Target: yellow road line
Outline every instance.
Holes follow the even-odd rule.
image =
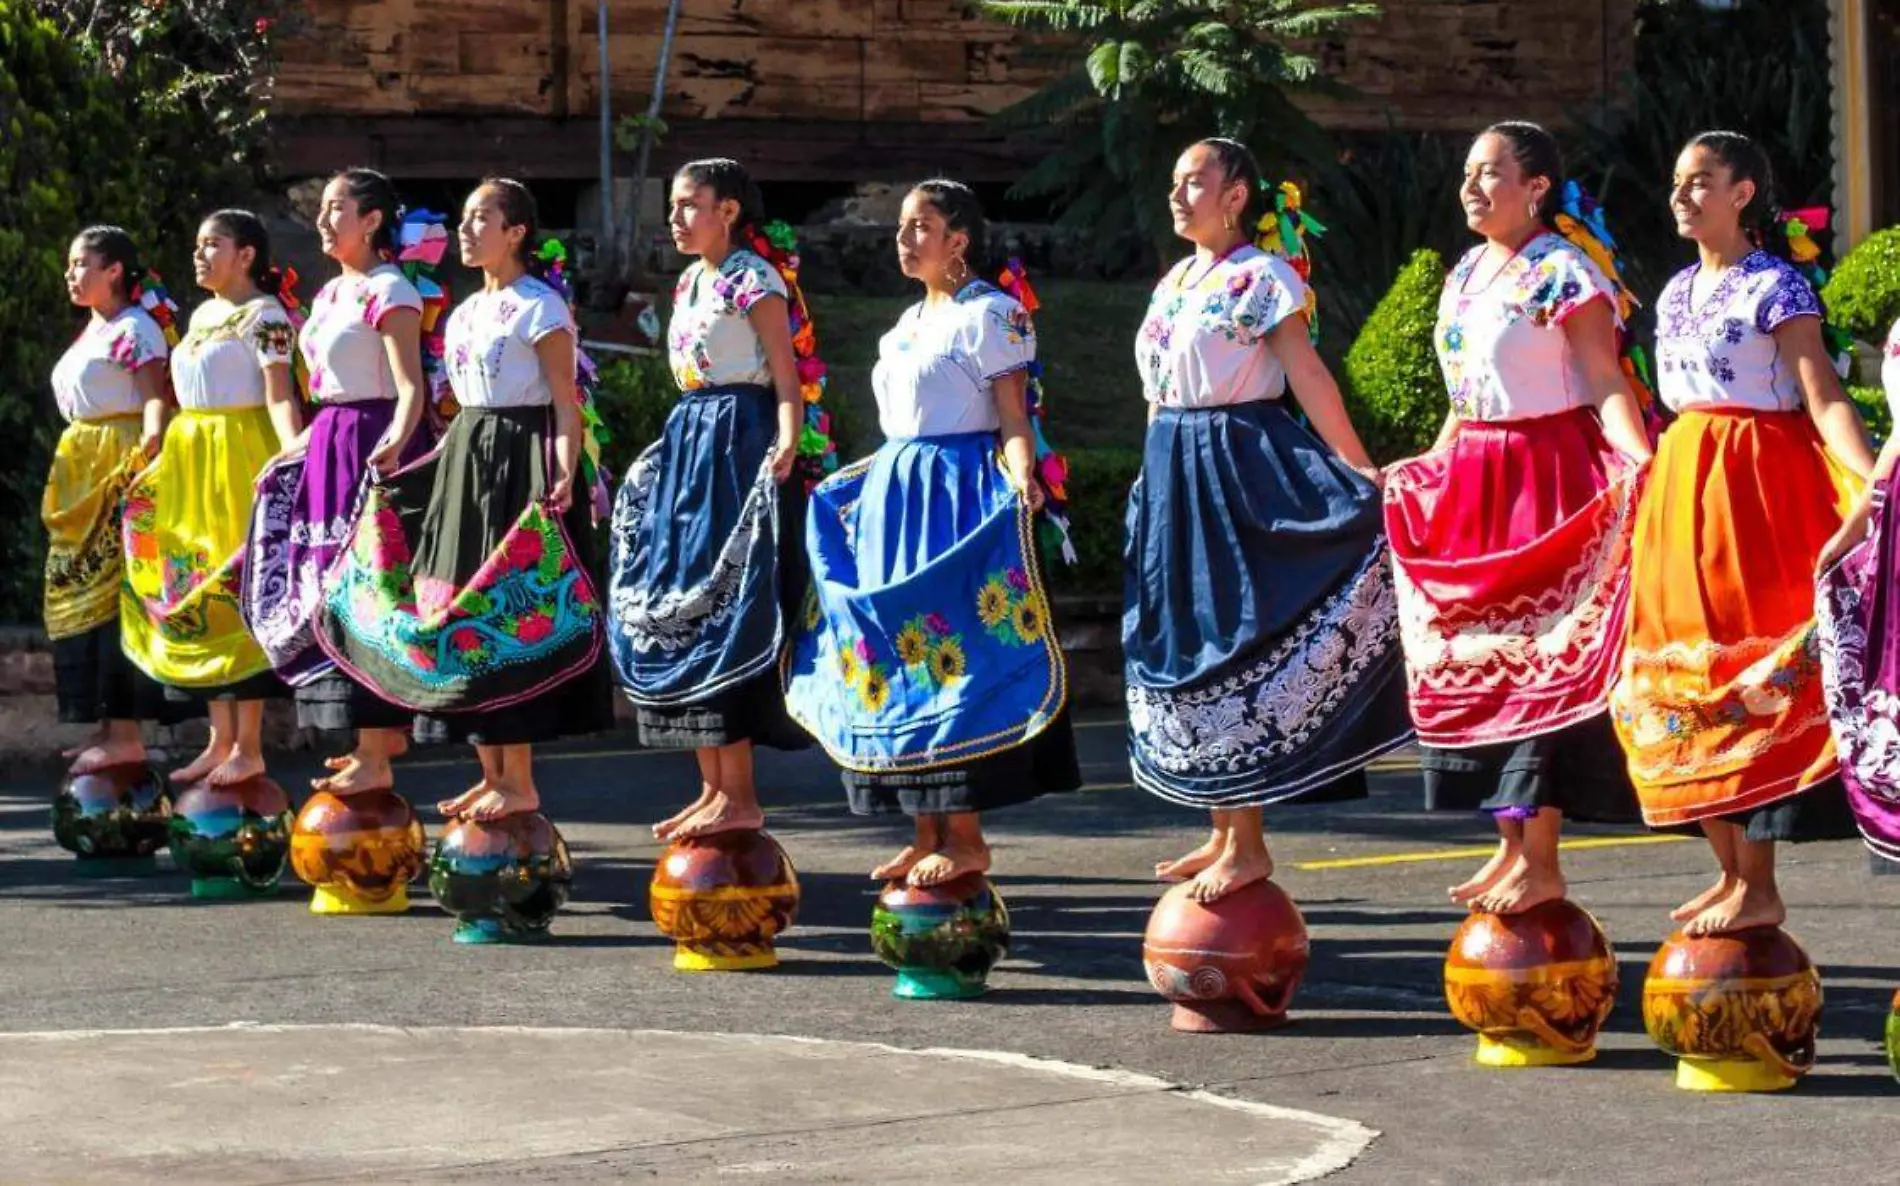
[[[1318,871],[1363,868],[1466,859],[1488,856],[1496,851],[1495,844],[1418,852],[1300,862],[1293,867],[1301,871]],[[1692,837],[1667,835],[1645,835],[1647,836],[1583,838],[1560,842],[1559,850],[1570,851],[1678,843],[1688,841]]]

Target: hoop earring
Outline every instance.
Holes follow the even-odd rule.
[[[967,284],[971,274],[967,262],[962,256],[954,258],[955,271],[951,281],[954,286],[960,288]]]

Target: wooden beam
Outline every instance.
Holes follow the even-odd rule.
[[[655,170],[666,171],[694,157],[725,155],[740,159],[759,180],[814,182],[899,181],[940,174],[974,182],[1013,181],[1049,148],[1006,139],[989,125],[893,122],[721,120],[672,122],[668,136],[655,150]],[[594,180],[597,121],[586,119],[555,120],[522,116],[324,116],[286,117],[272,122],[277,170],[286,178],[322,176],[345,164],[363,163],[409,179],[471,179],[497,171],[525,179]]]

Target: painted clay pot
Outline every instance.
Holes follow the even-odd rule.
[[[1694,1091],[1774,1091],[1793,1086],[1814,1064],[1823,993],[1820,976],[1799,944],[1780,927],[1757,927],[1729,934],[1690,938],[1679,932],[1669,938],[1650,963],[1643,993],[1644,1023],[1650,1036],[1662,1050],[1678,1057],[1677,1086]]]
[[[1172,1026],[1179,1031],[1199,1033],[1243,1032],[1274,1028],[1285,1023],[1291,1001],[1308,965],[1310,952],[1306,926],[1294,902],[1273,882],[1260,880],[1203,905],[1188,898],[1189,883],[1178,884],[1162,896],[1149,920],[1143,943],[1143,960],[1149,981],[1163,997],[1174,1003]]]
[[[1476,1059],[1482,1065],[1501,1068],[1576,1064],[1595,1058],[1595,1038],[1613,1006],[1618,982],[1617,960],[1605,934],[1592,916],[1567,900],[1557,900],[1508,916],[1473,911],[1455,933],[1444,966],[1445,994],[1454,1018],[1480,1035]]]
[[[971,998],[986,993],[988,972],[1007,954],[1011,927],[1006,903],[990,881],[981,873],[970,873],[935,886],[913,887],[900,880],[887,883],[878,896],[872,916],[871,941],[873,952],[897,974],[892,993],[898,998],[926,1000]]]
[[[291,838],[290,864],[297,877],[314,887],[310,910],[317,914],[392,914],[405,912],[409,905],[407,886],[423,869],[426,840],[423,826],[408,801],[390,789],[339,796],[321,791],[308,800],[296,819]]]
[[[761,829],[746,829],[677,841],[663,853],[654,870],[649,889],[650,912],[657,929],[676,943],[674,968],[681,971],[732,971],[770,968],[778,965],[774,939],[793,923],[801,899],[795,867],[775,839]]]
[[[166,844],[173,799],[165,782],[147,763],[117,765],[93,773],[65,776],[51,806],[55,841],[77,856],[79,870],[86,875],[117,875],[155,871],[154,854]]]
[[[274,892],[286,862],[293,819],[288,798],[281,787],[265,775],[231,786],[213,786],[203,781],[190,787],[176,801],[168,827],[170,849],[175,863],[192,877],[191,890],[194,897],[219,899],[261,896]]]
[[[490,820],[454,819],[440,832],[429,861],[429,887],[439,905],[458,920],[452,941],[465,944],[481,944],[536,941],[546,937],[555,914],[568,898],[572,879],[572,864],[564,839],[547,817],[535,811]]]

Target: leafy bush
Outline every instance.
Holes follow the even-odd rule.
[[[1067,452],[1070,468],[1068,488],[1072,540],[1079,558],[1073,567],[1053,560],[1046,567],[1053,592],[1065,595],[1120,599],[1123,589],[1123,552],[1128,494],[1141,468],[1141,451],[1128,448],[1086,448]]]
[[[602,466],[611,484],[617,486],[637,455],[660,436],[667,415],[678,398],[678,390],[665,358],[656,354],[630,357],[616,357],[601,365],[594,399],[609,438],[602,447]]]
[[[1851,386],[1846,389],[1848,395],[1855,405],[1868,431],[1878,445],[1889,438],[1893,431],[1893,422],[1889,403],[1883,390],[1879,388]]]
[[[1832,321],[1858,339],[1883,343],[1892,325],[1900,318],[1900,226],[1874,233],[1843,257],[1822,293]]]
[[[1437,306],[1447,270],[1441,256],[1430,249],[1420,249],[1400,271],[1390,290],[1372,311],[1345,359],[1346,403],[1356,429],[1375,461],[1381,464],[1416,454],[1431,446],[1446,416],[1447,396],[1434,345]]]

